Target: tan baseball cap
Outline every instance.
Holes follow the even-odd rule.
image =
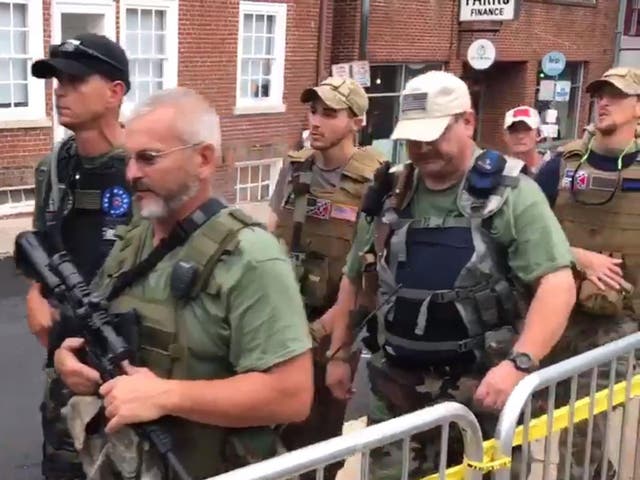
[[[391,137],[394,140],[411,140],[429,142],[437,140],[444,132],[454,115],[472,110],[472,104],[469,90],[465,82],[451,73],[440,71],[431,71],[414,78],[408,82],[401,96],[399,120]]]
[[[301,95],[301,102],[308,103],[313,101],[318,97],[331,107],[339,110],[349,108],[359,117],[364,115],[368,108],[369,103],[367,95],[363,88],[356,82],[349,78],[345,79],[336,77],[329,77],[318,86],[304,90]]]
[[[609,70],[599,79],[592,82],[587,86],[586,91],[590,94],[592,94],[607,84],[613,85],[628,95],[640,95],[640,70],[638,69],[626,67],[616,67]]]

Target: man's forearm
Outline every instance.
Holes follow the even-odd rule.
[[[357,295],[357,287],[354,282],[344,275],[341,280],[338,298],[334,305],[327,316],[330,320],[330,324],[324,327],[331,332],[330,352],[334,352],[339,348],[346,345],[350,345],[353,341],[351,329],[349,323],[349,312],[356,307]]]
[[[576,299],[576,293],[572,273],[568,267],[545,276],[541,279],[526,316],[523,331],[514,347],[515,350],[528,353],[539,361],[547,355],[560,338],[566,327],[568,320]]]
[[[295,422],[304,420],[309,413],[313,392],[310,354],[307,352],[291,360],[294,371],[287,367],[278,375],[268,372],[251,372],[220,380],[167,380],[169,389],[163,410],[169,415],[178,416],[192,421],[225,427],[238,428]]]

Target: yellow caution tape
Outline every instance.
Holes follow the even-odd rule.
[[[477,470],[486,473],[511,466],[512,459],[508,457],[495,458],[497,454],[497,444],[494,438],[483,442],[483,462],[476,462],[465,459],[464,464],[447,469],[445,479],[450,480],[464,480],[467,469]],[[551,433],[563,430],[569,427],[570,413],[570,406],[565,406],[555,410],[553,414],[551,432],[547,431],[547,414],[543,415],[530,421],[528,431],[528,442],[546,438]],[[574,402],[574,424],[589,418],[591,400],[589,396]],[[593,416],[608,411],[610,388],[596,392],[594,399]],[[627,384],[625,380],[614,385],[612,397],[612,407],[625,403]],[[640,375],[634,375],[631,384],[630,397],[640,397]],[[524,438],[524,426],[518,426],[515,430],[513,447],[522,445]],[[439,480],[439,474],[434,474],[423,478],[422,480]]]
[[[465,458],[463,467],[469,468],[469,469],[481,471],[483,474],[489,472],[497,470],[511,466],[511,458],[503,458],[495,460],[490,461],[476,462]]]

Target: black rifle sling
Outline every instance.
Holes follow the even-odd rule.
[[[196,231],[210,219],[217,215],[220,211],[226,207],[222,202],[214,198],[211,198],[188,216],[187,218],[177,224],[168,236],[161,240],[159,244],[139,263],[119,275],[113,285],[106,298],[107,301],[111,301],[116,298],[125,290],[131,286],[140,279],[147,275],[160,261],[176,248],[184,244],[192,234]]]

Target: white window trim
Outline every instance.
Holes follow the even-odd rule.
[[[46,119],[45,84],[45,80],[37,79],[31,75],[31,66],[34,61],[44,57],[43,36],[43,17],[42,0],[12,0],[16,3],[26,4],[28,13],[27,17],[28,39],[28,54],[31,58],[27,66],[27,83],[29,106],[25,107],[16,107],[4,109],[0,109],[0,122],[31,121],[41,121]]]
[[[6,216],[29,213],[32,213],[35,206],[35,200],[24,200],[16,202],[11,202],[3,204],[0,204],[0,216]],[[7,191],[21,192],[24,197],[25,191],[34,191],[35,187],[34,185],[25,185],[27,186],[6,187],[0,188],[0,194],[1,194]]]
[[[234,187],[235,193],[235,203],[239,205],[261,203],[267,202],[273,193],[283,164],[283,158],[274,157],[276,158],[270,158],[251,161],[243,161],[235,164],[236,174],[236,179]],[[241,168],[255,166],[263,166],[268,165],[272,168],[270,169],[269,188],[269,198],[256,201],[246,200],[248,201],[240,201],[238,196],[239,187],[245,187],[249,185],[239,185],[239,179],[240,179],[238,170]]]
[[[164,10],[166,11],[166,49],[167,59],[164,72],[163,86],[165,89],[174,88],[178,85],[179,43],[178,37],[179,29],[179,0],[121,0],[119,8],[120,22],[119,28],[120,34],[120,43],[127,52],[126,39],[126,8],[134,8]],[[125,104],[123,110],[134,107],[131,101],[127,101],[125,96]]]
[[[278,113],[286,111],[286,107],[283,102],[287,25],[287,4],[249,1],[241,1],[239,9],[236,86],[236,105],[234,111],[235,115],[263,113]],[[244,22],[243,17],[246,13],[276,15],[274,47],[275,60],[272,67],[271,84],[272,94],[269,99],[251,99],[241,98],[240,92],[242,59],[242,43]]]

